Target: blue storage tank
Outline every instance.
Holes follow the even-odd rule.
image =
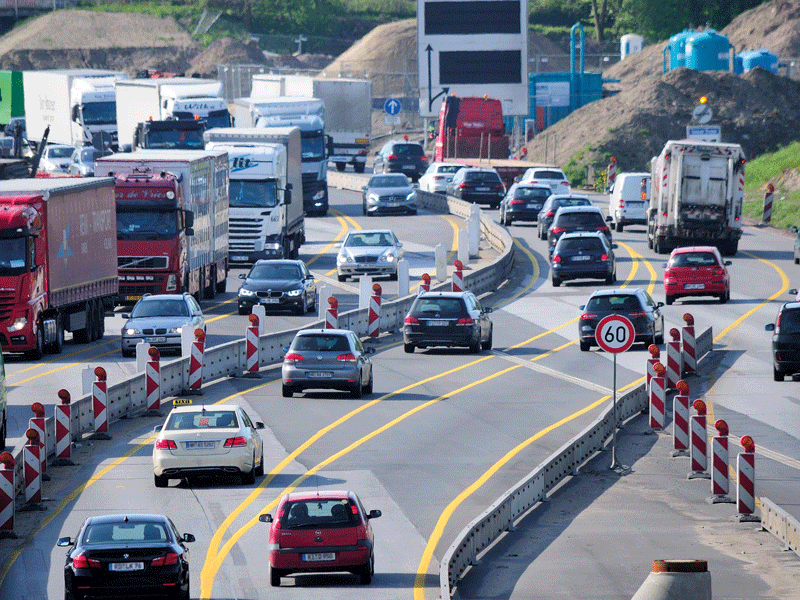
[[[685,30],[670,37],[668,46],[664,49],[669,55],[669,60],[668,62],[665,54],[663,71],[665,72],[686,65],[686,52],[685,48],[687,39],[696,33],[693,29],[686,29]]]
[[[708,29],[690,36],[686,41],[686,67],[700,71],[726,71],[730,69],[730,56],[729,51],[731,46],[728,38],[712,29]]]
[[[736,59],[741,59],[741,64],[742,70],[738,73],[746,72],[754,68],[759,67],[774,73],[778,73],[778,57],[766,49],[762,48],[761,49],[741,52],[736,55]]]
[[[531,112],[530,118],[535,119],[537,131],[541,131],[568,115],[571,111],[570,102],[572,93],[571,86],[572,73],[567,72],[553,72],[549,73],[537,73],[529,74],[529,87]]]

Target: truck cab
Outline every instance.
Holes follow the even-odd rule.
[[[161,119],[166,120],[200,120],[206,128],[221,127],[229,127],[231,123],[231,117],[223,92],[222,82],[197,80],[189,78],[173,78],[160,84],[161,104]]]
[[[81,145],[94,145],[99,148],[109,147],[115,150],[118,146],[118,138],[116,112],[116,94],[114,86],[115,77],[78,77],[72,80],[71,97],[72,138],[77,145],[78,140],[82,140]]]
[[[198,119],[182,119],[184,120],[147,121],[137,124],[133,138],[134,142],[131,150],[144,149],[175,149],[198,150],[203,148],[203,133],[206,128],[204,122]]]

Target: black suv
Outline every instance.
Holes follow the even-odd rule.
[[[598,231],[606,235],[610,244],[612,240],[611,231],[604,220],[599,208],[592,206],[566,206],[558,209],[548,230],[548,251],[551,257],[555,246],[560,236],[568,232],[591,232]]]
[[[403,140],[387,142],[376,155],[373,164],[373,173],[380,173],[396,172],[406,174],[413,182],[417,182],[428,168],[429,164],[423,148],[420,144]]]
[[[488,203],[492,209],[498,208],[506,192],[505,187],[498,173],[493,169],[465,167],[457,171],[452,180],[447,186],[447,194],[468,202],[479,203]]]
[[[783,381],[785,375],[800,373],[800,302],[795,301],[783,304],[774,323],[767,324],[765,329],[772,332],[773,377],[775,381]]]
[[[488,316],[492,309],[482,307],[477,297],[472,292],[426,292],[416,298],[405,318],[403,327],[404,349],[405,353],[413,353],[415,348],[426,348],[432,346],[467,347],[474,353],[490,349],[492,345],[493,325]]]

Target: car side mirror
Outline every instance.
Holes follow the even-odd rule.
[[[403,243],[402,242],[398,242],[397,245],[398,248],[403,247]]]
[[[798,233],[798,227],[796,226],[792,226],[790,229],[791,232],[794,233]]]
[[[493,308],[491,307],[485,307],[483,310],[484,313],[489,313],[493,312]]]
[[[193,534],[189,533],[184,533],[181,540],[188,543],[195,542],[195,537]]]
[[[579,310],[583,311],[585,309],[585,305],[581,305],[577,308],[579,308]]]
[[[194,221],[194,212],[189,210],[185,210],[187,211],[184,211],[185,225],[188,229],[189,228],[193,227]]]
[[[660,301],[656,303],[657,308],[663,307],[665,303]]]
[[[726,266],[730,266],[732,265],[732,261],[725,261],[724,264]]]
[[[366,186],[362,186],[362,188],[361,188],[363,192],[366,192],[368,190],[368,186],[364,185]]]
[[[62,537],[57,540],[57,546],[62,547],[66,547],[70,546],[74,544],[74,541],[69,537]]]
[[[765,326],[765,330],[768,331],[774,331],[775,327],[775,325],[774,323],[770,323]]]
[[[194,236],[194,231],[192,227],[187,227],[185,230],[185,235],[188,236]]]
[[[611,247],[613,249],[618,249],[618,244],[612,244]]]
[[[611,215],[607,215],[606,220],[608,222],[614,221],[613,220],[613,219]]]
[[[798,290],[796,289],[791,289],[787,292],[790,294],[794,296],[795,296],[798,294]]]
[[[163,427],[163,424],[158,425],[154,426],[154,430],[153,428],[154,433],[158,433],[162,431]]]
[[[336,242],[334,245],[335,248],[341,248],[342,246],[342,242]]]
[[[382,516],[382,512],[380,510],[375,509],[371,510],[370,510],[367,516],[367,519],[373,519],[378,518]]]
[[[265,428],[265,424],[263,422],[257,421],[255,424],[255,428],[258,429],[263,429]]]
[[[239,279],[246,279],[247,275],[248,274],[242,273],[241,272],[238,276]]]
[[[365,347],[364,349],[364,353],[367,354],[374,354],[376,351],[377,350],[373,347]]]
[[[261,522],[268,523],[272,523],[273,519],[271,514],[263,514],[259,515],[259,521]]]
[[[667,268],[668,264],[669,263],[665,262],[663,264],[662,262],[662,266],[665,270]]]
[[[122,313],[121,317],[124,319],[130,319],[130,313]]]

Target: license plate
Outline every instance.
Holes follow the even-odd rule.
[[[326,553],[308,553],[302,555],[302,560],[306,562],[335,561],[335,552],[328,552]]]
[[[144,562],[125,562],[123,563],[112,563],[108,566],[110,571],[123,572],[135,571],[140,570],[144,570]]]
[[[333,376],[333,372],[307,372],[306,376],[309,378],[329,378]]]
[[[487,192],[491,189],[487,187],[477,187],[476,190],[478,192]]]
[[[529,203],[528,205],[527,203],[527,208],[532,209],[541,209],[542,205],[540,204]]]
[[[403,165],[403,169],[408,170],[413,170],[415,169],[415,165],[411,164],[413,165]]]
[[[137,301],[141,299],[143,297],[140,295],[128,295],[124,298],[128,301]]]
[[[400,203],[396,202],[386,202],[385,205],[387,207],[396,207],[400,206]]]
[[[246,262],[248,259],[248,257],[244,255],[233,255],[232,257],[231,255],[231,260],[235,262]]]
[[[263,304],[275,304],[279,303],[280,299],[278,298],[273,298],[269,297],[267,298],[263,298],[259,301]]]
[[[428,326],[436,327],[441,326],[447,326],[448,322],[449,321],[443,320],[430,320],[427,322]]]
[[[216,445],[214,441],[186,441],[186,450],[201,449],[214,449]]]
[[[574,256],[572,257],[572,261],[587,261],[591,260],[591,256],[585,255],[577,255],[579,256]]]
[[[705,285],[702,283],[688,283],[690,284],[685,284],[685,289],[704,289]]]
[[[152,337],[148,338],[145,338],[144,341],[148,343],[162,343],[166,342],[166,338],[164,337]]]

